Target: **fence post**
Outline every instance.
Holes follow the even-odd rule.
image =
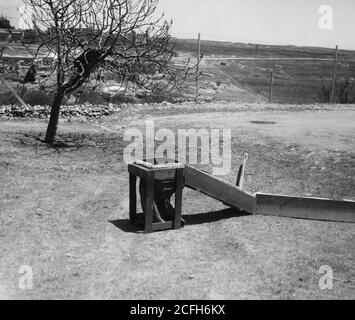
[[[196,87],[196,95],[195,99],[197,102],[199,95],[199,81],[200,71],[199,66],[201,58],[201,36],[199,32],[198,37],[198,44],[197,61],[197,70]]]
[[[331,103],[335,103],[335,98],[336,80],[337,65],[338,61],[338,45],[336,45],[335,53],[334,64],[333,75],[332,84],[329,102]]]
[[[273,87],[274,78],[273,75],[273,71],[271,71],[270,76],[269,91],[269,103],[273,102],[272,101]]]

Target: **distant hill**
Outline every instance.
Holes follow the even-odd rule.
[[[245,101],[257,102],[261,99],[268,100],[271,71],[273,75],[273,90],[272,101],[279,103],[313,103],[329,101],[330,90],[334,67],[334,48],[329,48],[267,45],[223,42],[202,40],[201,45],[201,54],[205,55],[201,63],[200,69],[203,73],[201,80],[201,86],[202,96],[208,96],[214,100]],[[339,50],[339,61],[337,66],[336,83],[336,95],[338,103],[355,103],[355,51],[345,50]],[[180,39],[174,38],[175,48],[179,55],[184,56],[197,57],[197,39]]]
[[[219,56],[255,57],[289,57],[312,58],[334,58],[334,48],[306,47],[292,46],[294,45],[285,46],[271,45],[251,44],[213,41],[207,40],[201,40],[201,53],[208,56],[214,55]],[[176,51],[185,52],[196,54],[198,43],[196,39],[183,39],[173,38],[173,40],[176,44],[175,47]],[[355,51],[347,50],[339,50],[339,59],[355,59]]]

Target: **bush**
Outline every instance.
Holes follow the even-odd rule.
[[[117,105],[125,103],[158,103],[167,102],[174,103],[181,100],[180,96],[173,94],[145,94],[147,95],[138,94],[134,95],[116,94],[112,96],[110,94],[87,91],[75,93],[75,104],[80,104],[89,103],[95,105],[108,105],[110,102]],[[43,106],[51,105],[54,97],[54,93],[48,93],[42,90],[29,90],[25,88],[22,93],[22,88],[20,88],[18,93],[25,103],[32,106],[38,105]],[[18,101],[10,91],[0,94],[0,105],[16,105],[20,103]],[[61,104],[65,105],[69,99],[66,96]]]
[[[87,102],[87,103],[96,104],[104,104],[108,103],[109,95],[108,96],[104,94],[99,94],[98,92],[90,91],[82,91],[74,94],[76,101],[77,104],[83,104]]]
[[[44,91],[40,90],[28,90],[28,89],[24,87],[25,88],[18,88],[18,94],[25,103],[31,106],[40,105],[40,106],[44,106],[51,105],[52,102],[54,97],[54,93],[48,93]],[[8,91],[1,94],[0,95],[0,105],[14,105],[19,104],[18,100],[15,97],[11,91]],[[64,105],[66,99],[63,102]]]
[[[139,100],[132,96],[128,96],[123,94],[117,94],[111,97],[110,98],[110,102],[114,104],[132,103],[135,103]]]
[[[354,83],[353,79],[348,78],[350,79],[341,79],[336,82],[335,89],[335,103],[343,104],[354,103],[355,103]],[[331,94],[331,83],[328,87],[324,82],[322,78],[322,85],[319,96],[321,102],[325,102],[326,103],[330,102]]]
[[[45,106],[46,105],[50,105],[53,99],[53,94],[47,94],[46,92],[37,90],[33,90],[35,91],[30,91],[26,92],[22,98],[26,104],[28,104],[32,106],[37,105]]]
[[[9,105],[18,104],[18,102],[17,100],[11,92],[9,91],[10,92],[1,93],[0,96],[0,105]]]
[[[140,99],[142,103],[159,103],[166,102],[175,103],[176,101],[180,101],[182,98],[179,94],[171,92],[170,94],[164,93],[166,92],[162,92],[160,93],[156,93],[148,94],[143,96],[139,96]]]

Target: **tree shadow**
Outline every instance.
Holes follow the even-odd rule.
[[[123,137],[117,134],[110,134],[100,133],[96,134],[86,133],[65,133],[57,134],[56,140],[50,144],[45,142],[45,139],[42,133],[34,132],[18,133],[15,138],[19,143],[20,146],[27,147],[32,147],[36,149],[49,150],[47,154],[56,153],[60,153],[63,151],[77,151],[81,149],[99,149],[105,152],[120,152],[123,148]]]
[[[190,215],[182,215],[186,222],[184,227],[188,227],[193,225],[197,225],[217,222],[217,221],[229,219],[238,217],[249,216],[250,214],[246,212],[239,210],[235,208],[228,208],[220,210]],[[109,221],[109,222],[122,231],[128,233],[141,233],[144,231],[144,227],[143,223],[131,224],[128,219],[119,219],[121,220]]]

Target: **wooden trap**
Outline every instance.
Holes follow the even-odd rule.
[[[144,214],[144,229],[146,233],[169,229],[180,229],[182,221],[181,213],[182,203],[182,194],[184,186],[202,193],[219,201],[228,206],[256,215],[268,215],[293,218],[355,223],[355,201],[347,200],[337,200],[258,193],[252,194],[243,190],[243,184],[247,155],[245,155],[243,164],[240,168],[236,185],[225,181],[208,173],[189,166],[184,166],[174,162],[169,162],[158,164],[156,160],[152,163],[144,161],[138,161],[134,164],[128,166],[130,178],[130,221],[135,224],[138,220],[136,204],[137,199],[136,192],[137,177],[140,177],[140,190],[141,202]],[[158,214],[170,216],[170,221],[161,220]],[[175,192],[175,209],[170,203],[170,198]]]
[[[184,166],[177,163],[154,164],[144,161],[136,161],[136,163],[128,165],[130,189],[130,199],[129,214],[131,223],[136,224],[140,221],[144,223],[144,229],[146,233],[170,229],[177,229],[181,228],[182,220],[181,214],[182,208],[182,199]],[[137,177],[141,178],[139,188],[141,201],[143,212],[143,216],[137,215]],[[175,206],[173,207],[170,202],[170,198],[175,193]]]

